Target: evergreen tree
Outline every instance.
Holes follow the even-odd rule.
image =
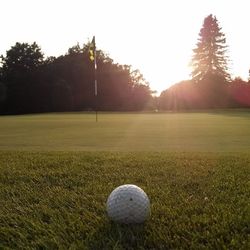
[[[227,71],[228,71],[227,62],[227,56],[225,55],[227,46],[226,45],[226,39],[224,33],[221,32],[221,28],[219,27],[218,22],[215,16],[209,14],[204,20],[203,26],[200,31],[197,46],[193,51],[194,53],[191,64],[193,68],[192,74],[192,78],[197,81],[213,79],[219,79],[225,81],[230,81],[230,76]]]

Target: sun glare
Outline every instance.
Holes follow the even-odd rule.
[[[230,68],[232,76],[240,76],[244,79],[248,78],[249,57],[246,53],[250,39],[247,35],[246,26],[248,15],[247,1],[239,3],[235,1],[197,1],[193,0],[187,1],[166,1],[162,0],[150,1],[129,0],[125,1],[119,1],[113,0],[88,2],[75,0],[48,1],[48,0],[41,1],[39,8],[40,13],[46,13],[46,18],[37,18],[37,12],[34,8],[33,0],[25,0],[25,4],[19,1],[6,1],[0,20],[3,24],[8,19],[7,25],[3,26],[2,46],[0,54],[4,54],[15,42],[26,42],[31,43],[36,41],[46,56],[59,56],[66,53],[69,48],[78,42],[81,44],[85,43],[95,35],[97,48],[107,52],[114,61],[120,64],[132,65],[133,69],[139,69],[149,83],[152,90],[156,90],[159,96],[161,91],[182,80],[189,79],[191,69],[188,67],[204,17],[211,13],[216,15],[225,33],[229,47],[229,56],[233,63]],[[231,20],[237,6],[240,6],[242,14]],[[16,18],[9,19],[9,12]],[[225,5],[229,7],[225,13]],[[60,11],[58,6],[60,1]]]
[[[180,81],[189,79],[190,69],[185,61],[181,62],[179,61],[174,62],[171,64],[167,64],[162,61],[159,66],[155,65],[150,65],[150,67],[144,69],[143,71],[145,78],[145,79],[149,81],[151,89],[155,91],[157,91],[156,95],[160,95],[161,91],[165,90],[174,84],[180,82]]]
[[[123,37],[115,37],[116,43],[115,42],[111,48],[109,45],[109,41],[104,39],[101,37],[99,42],[106,48],[111,57],[118,63],[129,64],[135,69],[139,69],[147,82],[149,82],[150,86],[153,91],[157,91],[156,95],[160,95],[160,92],[168,88],[172,85],[183,80],[189,79],[191,70],[189,66],[192,54],[192,50],[190,46],[195,44],[197,34],[193,37],[189,38],[187,30],[181,34],[188,36],[184,44],[182,39],[177,36],[171,39],[169,38],[168,34],[160,33],[160,36],[153,33],[149,33],[151,34],[130,30],[131,36],[137,38],[131,41],[130,39],[125,41]],[[181,25],[177,23],[176,26]]]

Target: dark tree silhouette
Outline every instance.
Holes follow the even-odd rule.
[[[30,45],[26,43],[17,43],[7,51],[6,56],[2,56],[2,67],[0,67],[0,101],[0,113],[19,113],[61,111],[93,110],[98,106],[98,110],[105,110],[110,111],[121,110],[141,110],[148,107],[148,104],[152,98],[150,89],[148,84],[143,77],[139,70],[133,70],[131,66],[115,63],[107,54],[100,50],[96,50],[98,70],[97,68],[98,92],[98,96],[96,100],[94,93],[94,70],[93,63],[89,58],[89,44],[81,46],[78,44],[68,49],[67,54],[57,57],[50,57],[44,60],[43,55],[38,45],[34,43]]]
[[[1,77],[7,89],[7,99],[5,104],[7,111],[18,113],[30,111],[34,108],[32,104],[33,102],[32,100],[36,98],[35,95],[35,85],[37,85],[39,80],[38,73],[38,68],[42,65],[43,61],[43,54],[39,46],[35,42],[30,45],[27,43],[16,43],[11,49],[6,52],[6,56],[1,56],[2,62]]]
[[[34,43],[30,45],[27,43],[19,43],[17,42],[14,46],[10,47],[12,48],[6,52],[6,56],[1,56],[2,62],[2,69],[3,79],[8,78],[8,80],[10,76],[14,77],[19,73],[24,73],[28,71],[32,70],[41,65],[43,61],[43,54],[41,51],[40,47],[34,42]]]
[[[229,94],[230,98],[230,106],[233,107],[239,107],[237,108],[246,107],[250,107],[250,84],[246,81],[242,80],[242,78],[241,77],[237,77],[229,84],[228,89]]]
[[[0,81],[0,113],[4,111],[5,110],[5,106],[6,98],[7,93],[5,84]]]
[[[226,51],[227,46],[226,45],[226,39],[224,33],[222,33],[217,20],[215,16],[209,14],[204,20],[203,26],[200,31],[197,46],[193,51],[194,53],[191,64],[193,68],[192,74],[192,78],[197,81],[199,81],[210,78],[210,76],[215,76],[223,80],[230,81],[230,76],[228,72],[227,60]]]

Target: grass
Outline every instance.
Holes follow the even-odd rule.
[[[99,122],[95,123],[95,117],[90,114],[52,114],[0,117],[0,249],[217,249],[250,249],[250,112],[241,111],[198,113],[122,114],[101,113]],[[141,225],[127,226],[114,223],[107,218],[105,204],[109,194],[116,187],[126,183],[133,183],[143,188],[150,198],[151,204],[151,215],[148,221]]]
[[[56,114],[13,116],[0,117],[0,150],[16,150],[39,151],[43,150],[68,151],[165,151],[179,152],[181,151],[206,152],[231,152],[250,151],[250,113],[247,109],[246,111],[217,112],[211,113],[182,113],[128,114],[117,114],[103,113],[99,115],[99,122],[95,123],[95,118],[93,114],[80,113],[72,114]]]
[[[43,153],[15,152],[2,152],[0,158],[0,248],[21,249],[29,247],[35,249],[142,249],[146,248],[157,249],[242,249],[249,248],[250,202],[250,154],[240,154],[236,155],[207,153],[132,153],[98,152],[92,153],[80,152],[76,153],[62,152]],[[110,222],[106,216],[105,203],[110,192],[116,187],[125,183],[133,183],[143,188],[151,199],[151,217],[144,225],[132,226],[124,226]]]

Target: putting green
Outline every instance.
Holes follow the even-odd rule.
[[[79,151],[166,151],[170,152],[181,151],[208,152],[231,152],[250,151],[250,111],[229,111],[198,113],[99,113],[99,120],[96,124],[94,114],[81,113],[28,115],[18,116],[8,116],[0,117],[0,150],[57,150],[70,151],[74,150]]]

